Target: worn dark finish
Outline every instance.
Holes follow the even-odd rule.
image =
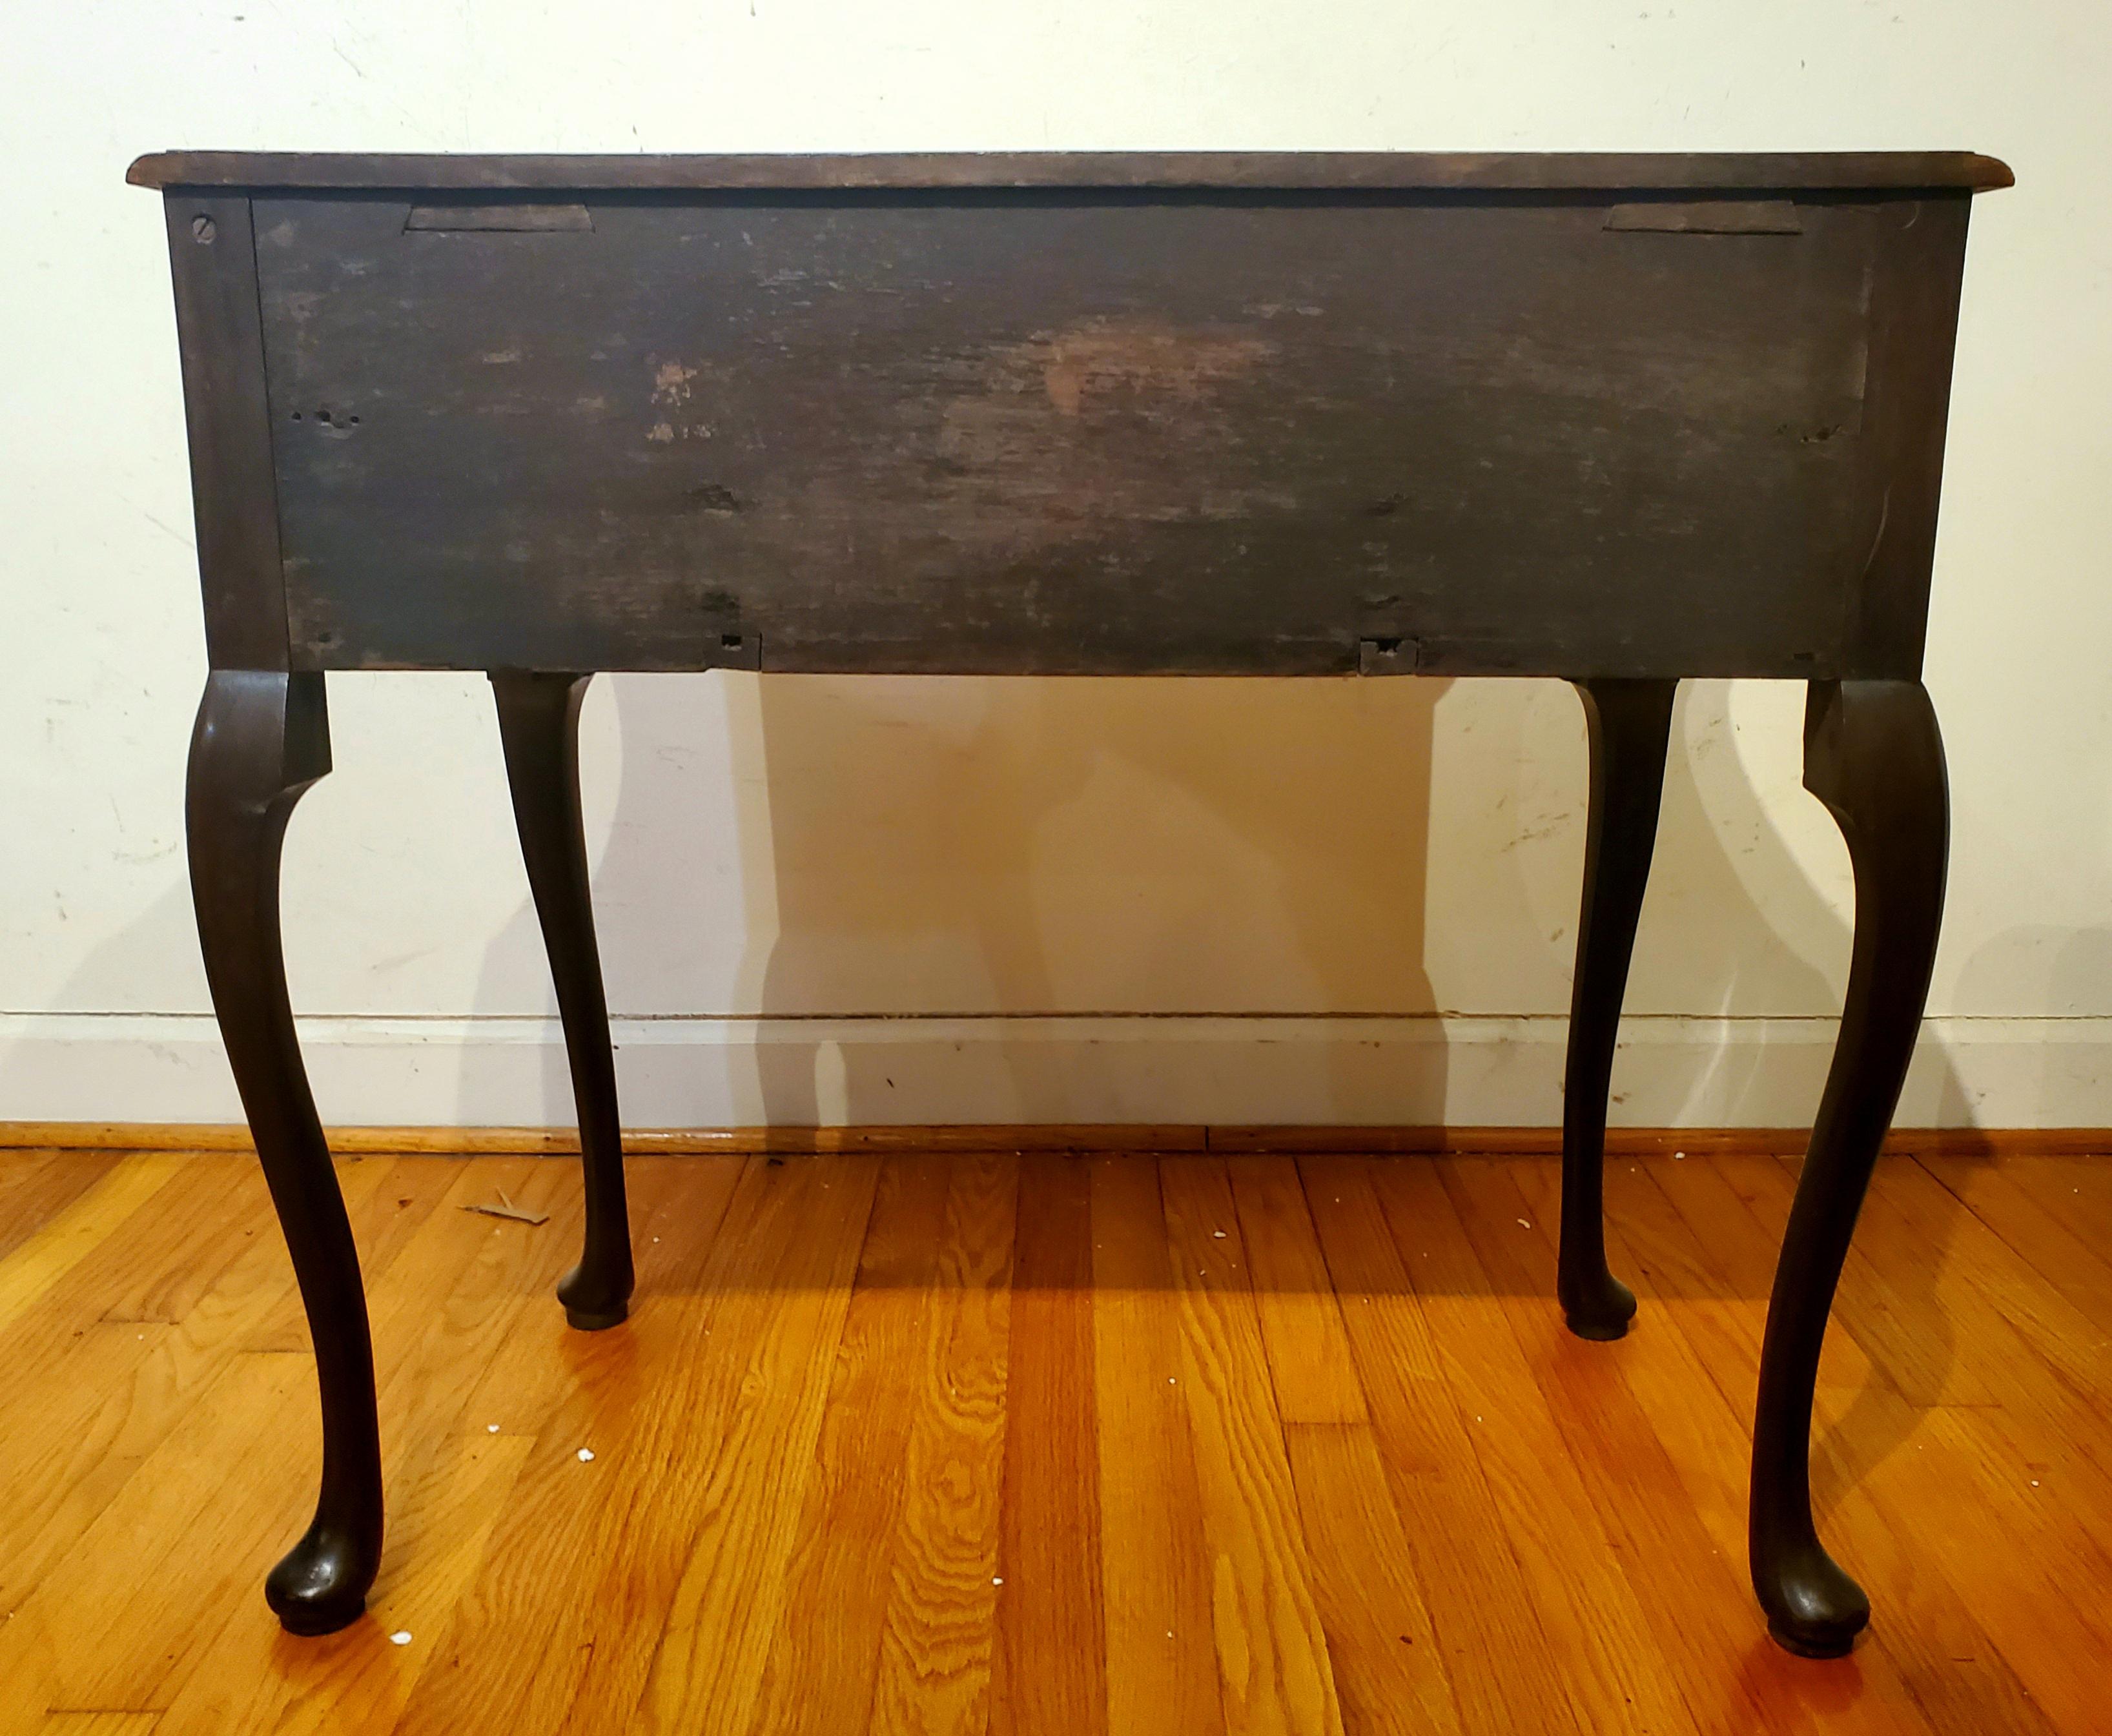
[[[609,669],[1302,675],[1534,674],[1578,682],[1593,722],[1592,816],[1565,1116],[1561,1303],[1579,1333],[1618,1336],[1634,1302],[1605,1269],[1599,1202],[1609,1069],[1655,826],[1673,686],[1684,675],[1788,676],[1813,684],[1808,781],[1840,816],[1856,866],[1859,927],[1847,1014],[1774,1292],[1755,1432],[1753,1573],[1776,1638],[1816,1654],[1844,1648],[1866,1608],[1813,1531],[1805,1455],[1818,1347],[1865,1180],[1914,1038],[1940,904],[1944,826],[1941,750],[1919,680],[1969,195],[2010,183],[2001,164],[1964,153],[1735,157],[1203,155],[820,157],[298,157],[203,153],[141,159],[131,178],[164,189],[178,293],[212,675],[193,764],[192,857],[215,1000],[307,1301],[323,1382],[326,1467],[316,1526],[271,1580],[272,1606],[302,1632],[350,1620],[372,1572],[380,1530],[368,1343],[355,1263],[293,1037],[275,930],[277,838],[294,795],[322,769],[321,670],[394,666],[493,670],[518,821],[563,1016],[587,1160],[588,1246],[563,1294],[576,1325],[620,1320],[631,1286],[612,1067],[580,831],[575,729],[585,670]]]
[[[131,184],[161,189],[228,186],[254,189],[649,191],[1058,189],[1187,189],[1516,192],[1587,190],[1879,190],[1947,188],[1983,192],[2014,184],[2006,165],[1974,152],[1668,153],[1513,152],[1453,153],[1333,152],[914,153],[829,155],[447,155],[184,152],[145,155],[130,166]]]
[[[185,398],[200,572],[203,583],[208,652],[214,667],[289,668],[285,595],[249,200],[221,194],[165,204]]]
[[[359,1615],[380,1556],[383,1507],[373,1363],[356,1247],[300,1055],[284,979],[279,916],[280,847],[297,798],[331,766],[321,675],[216,668],[208,678],[191,746],[186,815],[190,870],[203,952],[216,1016],[311,1324],[321,1393],[324,1443],[320,1495],[311,1527],[266,1579],[266,1598],[287,1629],[299,1634],[331,1632]]]
[[[585,1245],[581,1260],[559,1283],[558,1293],[571,1325],[589,1331],[612,1327],[625,1319],[635,1279],[626,1207],[620,1119],[610,1030],[591,908],[589,871],[581,821],[577,748],[579,711],[591,676],[582,675],[494,672],[491,675],[518,834],[552,972],[567,1050],[585,1180]]]
[[[450,205],[418,205],[410,209],[404,224],[405,231],[554,233],[592,231],[591,211],[583,203],[547,204],[509,200]]]
[[[1784,199],[1755,201],[1720,199],[1687,202],[1659,199],[1614,205],[1604,225],[1609,229],[1695,234],[1801,234],[1804,228],[1794,201]]]
[[[1849,848],[1855,891],[1855,946],[1839,1036],[1788,1225],[1770,1302],[1756,1402],[1750,1541],[1753,1581],[1774,1637],[1790,1649],[1818,1657],[1845,1653],[1869,1617],[1868,1598],[1818,1541],[1809,1502],[1809,1438],[1817,1366],[1832,1298],[1876,1157],[1900,1092],[1923,1013],[1938,936],[1947,861],[1948,809],[1945,760],[1934,711],[1919,681],[1852,681],[1813,684],[1806,701],[1805,784],[1832,812]]]
[[[1964,227],[1928,200],[1809,205],[1800,234],[1609,231],[1604,205],[1072,202],[1026,193],[990,202],[596,203],[591,233],[406,233],[406,204],[387,198],[259,198],[256,217],[294,655],[297,667],[760,668],[799,671],[1311,675],[1357,672],[1365,641],[1414,639],[1420,672],[1817,675],[1913,673],[1908,661],[1853,657],[1843,609],[1879,541],[1913,540],[1907,502],[1932,516],[1934,453],[1871,462],[1859,432],[1867,393],[1909,388],[1870,377],[1862,298],[1915,211],[1963,255]]]
[[[1882,508],[1856,582],[1846,589],[1841,673],[1918,678],[1922,663],[1968,216],[1967,202],[1925,202],[1910,211],[1891,207],[1884,214],[1892,237],[1873,257],[1868,292],[1869,389],[1860,441],[1859,466],[1878,491]]]
[[[1636,1309],[1634,1295],[1608,1270],[1603,1233],[1603,1166],[1609,1084],[1624,990],[1656,834],[1676,681],[1599,680],[1577,683],[1586,714],[1590,756],[1590,805],[1564,1089],[1562,1205],[1557,1294],[1571,1330],[1588,1339],[1614,1339],[1624,1335]]]

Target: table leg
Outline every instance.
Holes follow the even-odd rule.
[[[581,1142],[585,1188],[585,1246],[581,1260],[559,1283],[558,1293],[571,1326],[588,1331],[614,1326],[626,1318],[634,1283],[612,1049],[591,907],[589,875],[580,803],[577,750],[577,718],[591,674],[495,671],[491,674],[519,838],[552,972],[566,1041]]]
[[[1606,1340],[1624,1336],[1636,1307],[1634,1295],[1607,1269],[1603,1229],[1603,1160],[1609,1084],[1623,999],[1656,835],[1676,681],[1669,679],[1592,679],[1576,684],[1584,702],[1589,733],[1591,786],[1586,848],[1565,1079],[1558,1297],[1570,1330],[1585,1338]]]
[[[333,1632],[358,1616],[377,1567],[383,1534],[383,1506],[372,1352],[356,1247],[301,1058],[284,979],[279,915],[280,848],[285,825],[299,794],[330,768],[322,675],[217,669],[208,677],[190,752],[186,819],[193,891],[207,975],[228,1056],[298,1281],[316,1354],[322,1413],[323,1454],[319,1502],[309,1529],[266,1579],[266,1598],[286,1629],[298,1634]]]
[[[1919,1030],[1937,945],[1945,884],[1948,831],[1947,784],[1940,734],[1928,696],[1918,680],[1852,680],[1811,684],[1806,705],[1805,784],[1832,812],[1849,846],[1855,890],[1855,944],[1841,1025],[1780,1256],[1764,1340],[1755,1419],[1750,1531],[1751,1575],[1774,1638],[1790,1651],[1825,1657],[1845,1653],[1869,1617],[1868,1598],[1818,1542],[1810,1507],[1808,1449],[1816,1373],[1832,1302],[1880,1145],[1891,1122]]]

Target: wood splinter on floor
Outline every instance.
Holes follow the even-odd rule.
[[[457,1209],[535,1225],[547,1222],[549,1216],[547,1212],[534,1212],[515,1205],[503,1188],[498,1191],[498,1203],[478,1203],[462,1206]]]

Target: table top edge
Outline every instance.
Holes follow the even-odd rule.
[[[1998,159],[1969,152],[1696,153],[1159,152],[990,152],[703,155],[376,154],[175,151],[144,154],[130,166],[128,183],[170,192],[197,187],[261,191],[644,192],[1184,189],[1509,193],[1994,190],[2014,184],[2011,170]]]

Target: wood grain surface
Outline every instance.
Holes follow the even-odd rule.
[[[1153,198],[1113,192],[721,202],[616,196],[475,229],[387,198],[284,193],[251,201],[289,629],[296,668],[699,669],[921,673],[1912,676],[1918,665],[1967,193],[1808,202],[1772,232],[1692,213],[1652,232],[1600,200],[1390,202],[1292,193]]]
[[[138,186],[461,190],[711,190],[831,189],[1227,187],[1230,188],[1545,190],[1636,188],[1723,190],[1959,187],[1983,191],[2012,185],[2010,170],[1998,160],[1968,152],[1686,153],[1500,152],[992,152],[698,155],[539,155],[290,153],[208,152],[151,152],[132,163],[126,179]]]
[[[1543,1157],[923,1151],[630,1159],[638,1308],[610,1333],[568,1333],[548,1289],[576,1251],[581,1207],[571,1168],[519,1157],[364,1156],[338,1165],[371,1293],[391,1529],[368,1616],[319,1641],[282,1635],[257,1593],[257,1576],[305,1518],[314,1390],[289,1268],[251,1160],[234,1154],[10,1150],[0,1155],[0,1352],[13,1381],[0,1442],[0,1731],[30,1736],[244,1736],[246,1732],[1368,1732],[1826,1731],[2034,1736],[2102,1729],[2101,1660],[2112,1652],[2112,1166],[2071,1153],[1886,1157],[1870,1193],[1820,1372],[1816,1483],[1823,1534],[1874,1594],[1876,1626],[1847,1660],[1800,1661],[1767,1641],[1743,1575],[1744,1477],[1767,1286],[1796,1176],[1792,1158],[1698,1146],[1682,1157],[1617,1154],[1607,1173],[1609,1243],[1642,1301],[1634,1333],[1614,1345],[1572,1338],[1550,1301],[1558,1167]],[[537,1226],[465,1211],[501,1191],[551,1216]]]

